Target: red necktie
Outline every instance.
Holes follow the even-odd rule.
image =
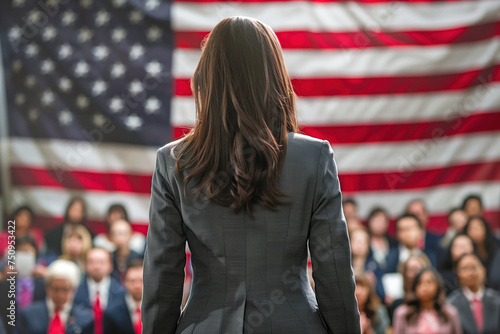
[[[64,326],[62,320],[60,316],[60,310],[56,309],[53,317],[51,321],[50,322],[47,333],[50,334],[64,334],[65,332]]]
[[[136,309],[136,313],[138,317],[137,318],[136,322],[134,324],[134,330],[136,334],[142,334],[142,330],[141,315],[141,309],[139,305]]]
[[[103,334],[102,320],[103,314],[100,301],[100,296],[99,291],[97,291],[96,296],[95,302],[93,308],[95,324],[94,334]]]
[[[483,330],[483,305],[482,301],[476,298],[474,298],[472,306],[472,309],[476,324],[479,331],[480,332],[484,331]]]

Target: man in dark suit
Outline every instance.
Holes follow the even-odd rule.
[[[406,213],[396,219],[396,234],[399,246],[389,252],[386,260],[387,262],[387,272],[396,272],[399,265],[403,263],[412,255],[420,253],[424,253],[429,259],[432,265],[435,267],[437,263],[436,254],[428,250],[423,250],[419,248],[419,240],[421,240],[423,231],[423,226],[417,216],[412,214]]]
[[[438,258],[443,250],[440,245],[440,243],[442,236],[432,233],[427,230],[429,218],[425,203],[422,199],[415,199],[408,204],[406,212],[413,214],[419,219],[422,225],[423,230],[423,234],[422,241],[419,245],[419,249],[420,248],[428,254],[434,254],[430,257]],[[433,263],[433,266],[436,267],[436,263]]]
[[[112,304],[117,300],[124,298],[125,290],[121,283],[115,278],[111,276],[112,268],[111,254],[103,248],[96,247],[88,251],[86,258],[86,273],[75,294],[74,303],[82,306],[92,311],[94,321],[96,328],[96,332],[102,333],[103,323],[103,316],[107,306]]]
[[[81,306],[72,304],[73,295],[80,279],[80,272],[76,264],[70,261],[64,260],[56,260],[48,267],[45,279],[47,294],[46,300],[37,301],[27,307],[20,313],[18,322],[14,328],[14,333],[19,334],[58,334],[62,333],[71,334],[93,334],[93,328],[92,315],[90,310]]]
[[[143,261],[137,258],[129,263],[125,272],[124,284],[127,292],[124,298],[116,298],[109,304],[104,314],[104,322],[103,326],[105,334],[112,334],[116,333],[127,334],[142,334],[142,326],[140,313],[141,311],[140,307],[142,298],[143,286]]]
[[[451,293],[446,301],[456,307],[459,313],[462,327],[464,334],[496,334],[500,333],[500,293],[484,286],[486,274],[486,270],[481,261],[475,254],[464,254],[457,260],[456,269],[458,278],[461,288],[457,289]]]

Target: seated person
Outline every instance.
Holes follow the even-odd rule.
[[[15,277],[15,304],[14,306],[15,314],[19,314],[21,311],[34,302],[45,299],[46,295],[43,277],[35,277],[34,273],[36,264],[37,255],[37,251],[35,239],[30,234],[16,239],[16,255],[15,260],[17,269],[8,271],[17,272],[17,275],[7,275],[8,278]],[[0,307],[0,314],[3,321],[7,320],[10,313],[9,307],[12,299],[7,298],[10,289],[11,279],[0,281]],[[14,328],[13,326],[6,326],[6,333],[11,334]]]
[[[80,273],[77,265],[72,262],[65,260],[55,260],[47,269],[45,280],[45,284],[47,295],[47,299],[34,302],[23,310],[19,315],[19,319],[16,324],[15,329],[15,333],[22,334],[50,334],[55,333],[78,334],[94,334],[94,331],[91,310],[72,303],[74,293],[79,283]]]
[[[447,302],[456,307],[460,315],[461,326],[464,334],[480,333],[487,334],[500,333],[500,294],[496,291],[489,288],[485,287],[486,269],[477,254],[463,254],[458,260],[456,266],[456,271],[461,288],[457,289],[448,297]]]
[[[86,207],[86,203],[84,199],[80,197],[73,197],[69,202],[65,211],[63,223],[51,230],[45,237],[45,241],[47,248],[47,256],[57,257],[62,254],[62,238],[66,229],[76,225],[80,225],[87,229],[93,238],[92,232],[87,228],[86,223],[87,212]]]
[[[101,247],[107,249],[111,253],[115,251],[117,246],[112,242],[110,234],[111,227],[114,222],[121,219],[129,221],[127,212],[125,207],[122,204],[116,203],[110,206],[107,213],[106,218],[106,222],[108,233],[102,233],[97,235],[94,239],[94,245],[97,247]],[[129,243],[129,248],[142,255],[144,254],[146,238],[142,233],[137,232],[133,232],[131,239]]]
[[[141,316],[141,307],[143,280],[143,261],[140,259],[134,259],[128,265],[125,274],[124,284],[127,292],[123,299],[115,299],[107,308],[104,314],[104,333],[139,334],[141,334],[142,329]]]
[[[134,259],[142,259],[142,255],[130,249],[129,245],[132,235],[132,229],[130,223],[125,220],[121,219],[114,222],[111,227],[110,232],[111,239],[116,246],[116,250],[112,253],[113,269],[113,275],[119,278],[122,283],[123,281],[126,267],[129,262]]]
[[[445,303],[444,294],[445,296],[444,285],[438,272],[433,267],[428,267],[422,269],[416,276],[412,286],[411,293],[402,305],[395,310],[393,324],[393,334],[445,333],[450,334],[462,334],[462,329],[460,323],[459,314],[456,308],[451,305]]]
[[[360,314],[360,318],[362,333],[371,334],[385,334],[390,322],[386,307],[382,304],[375,291],[369,279],[364,275],[355,275],[356,288],[355,292],[358,303],[358,307]]]
[[[83,306],[92,311],[91,317],[95,323],[96,329],[102,333],[103,319],[103,315],[108,305],[112,304],[115,300],[124,298],[125,293],[125,289],[117,279],[111,276],[112,266],[111,255],[107,250],[96,247],[87,252],[86,265],[86,273],[75,294],[74,303]]]

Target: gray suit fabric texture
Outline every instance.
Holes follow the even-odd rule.
[[[253,219],[242,209],[238,213],[213,201],[184,195],[184,183],[177,173],[171,151],[178,142],[169,143],[157,151],[156,164],[152,180],[150,217],[144,266],[144,288],[141,314],[144,334],[157,333],[187,334],[236,333],[258,334],[263,333],[303,334],[310,333],[360,333],[360,325],[350,251],[350,244],[341,202],[341,192],[333,150],[328,142],[296,133],[289,133],[286,157],[278,182],[280,189],[288,195],[285,199],[288,203],[277,206],[274,211],[257,204],[252,207]],[[180,309],[183,291],[186,241],[190,247],[193,273],[193,278],[190,296],[184,309]],[[315,292],[310,286],[307,271],[308,247],[310,252],[315,283]],[[186,194],[193,193],[189,181]]]

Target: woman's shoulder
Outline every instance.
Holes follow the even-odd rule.
[[[458,317],[458,311],[455,306],[452,305],[448,303],[445,303],[443,306],[444,311],[448,313],[450,316],[454,317]]]

